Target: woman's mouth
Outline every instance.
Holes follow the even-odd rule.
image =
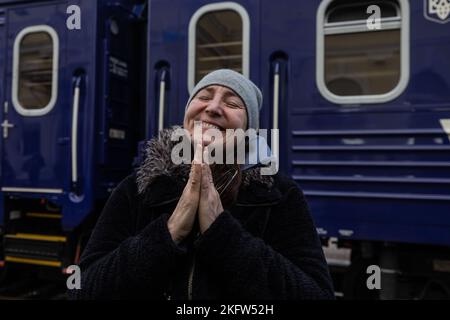
[[[202,121],[202,128],[207,129],[216,129],[222,131],[223,131],[225,130],[221,127],[214,124],[208,122]]]

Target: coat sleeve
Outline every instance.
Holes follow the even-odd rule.
[[[162,298],[163,291],[171,274],[173,267],[177,265],[176,260],[185,255],[186,251],[174,243],[167,228],[167,220],[170,214],[163,214],[154,220],[136,235],[134,231],[134,221],[131,210],[131,201],[137,198],[129,196],[130,184],[135,181],[128,178],[117,187],[108,200],[95,227],[82,256],[80,264],[81,274],[81,289],[71,289],[68,293],[70,299],[113,299],[138,297],[139,293],[146,292],[146,298]]]
[[[285,195],[281,203],[273,208],[264,239],[255,237],[245,230],[238,221],[227,211],[223,211],[197,242],[198,258],[202,260],[215,275],[218,279],[222,279],[221,285],[227,295],[239,299],[270,299],[279,300],[302,299],[334,299],[334,290],[319,238],[309,213],[308,206],[302,193],[297,186],[292,186]]]

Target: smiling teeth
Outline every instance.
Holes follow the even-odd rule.
[[[209,123],[203,122],[203,127],[210,128],[212,128],[220,130],[220,129],[219,127]]]

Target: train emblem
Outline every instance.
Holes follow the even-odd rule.
[[[424,15],[426,19],[436,22],[441,23],[446,23],[450,21],[450,0],[424,0]]]

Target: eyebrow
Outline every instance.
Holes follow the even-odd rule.
[[[204,92],[202,91],[206,91],[208,93],[213,94],[214,93],[214,89],[212,88],[206,88],[202,89],[199,93]]]
[[[225,97],[232,96],[240,97],[230,89],[226,88],[226,90],[224,94]],[[199,92],[205,91],[211,94],[215,93],[215,89],[213,88],[205,88]]]

